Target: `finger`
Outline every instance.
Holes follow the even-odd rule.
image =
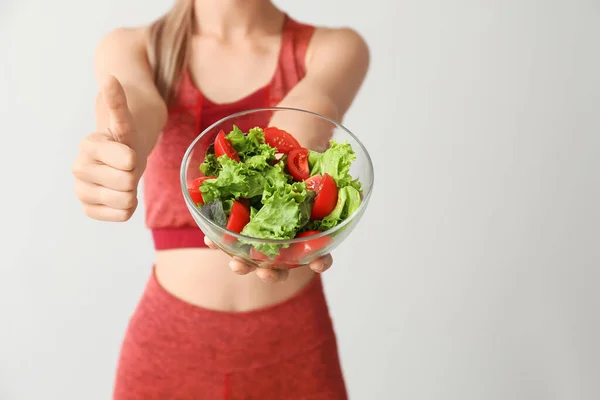
[[[333,263],[333,260],[331,255],[326,255],[310,263],[310,267],[313,271],[318,273],[322,273],[329,269]]]
[[[84,203],[101,205],[120,210],[125,210],[134,209],[137,205],[137,195],[135,191],[126,192],[113,190],[102,186],[83,181],[77,181],[75,185],[75,191],[78,198]]]
[[[132,173],[119,170],[111,167],[107,165],[99,164],[86,163],[78,159],[74,164],[72,170],[75,177],[81,180],[120,191],[134,191],[137,187],[137,181],[136,176]]]
[[[109,123],[109,131],[116,141],[132,147],[134,136],[134,126],[133,119],[128,107],[126,95],[124,89],[115,76],[109,76],[106,80],[102,89],[103,99],[108,111]]]
[[[93,161],[98,162],[123,171],[133,171],[136,165],[136,154],[134,150],[124,144],[109,140],[108,136],[101,134],[92,134],[85,138],[80,144],[80,151]]]
[[[204,242],[210,249],[217,250],[219,249],[217,245],[216,247],[216,244],[206,236],[204,238]]]
[[[237,274],[244,275],[245,275],[255,270],[256,270],[256,266],[250,265],[244,262],[240,259],[236,257],[235,257],[230,261],[229,265],[233,272]]]
[[[280,271],[274,269],[264,268],[257,268],[256,273],[259,278],[264,282],[269,283],[276,283],[279,279],[279,275]]]
[[[123,222],[129,220],[133,214],[136,208],[134,208],[127,210],[120,210],[108,207],[104,205],[92,204],[83,203],[83,209],[84,213],[89,217],[97,220],[115,222]]]

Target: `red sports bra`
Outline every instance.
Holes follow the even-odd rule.
[[[173,106],[169,110],[168,121],[149,158],[143,180],[144,200],[146,211],[146,225],[151,229],[156,250],[204,247],[204,235],[195,223],[184,202],[179,177],[181,162],[185,151],[198,134],[215,122],[231,114],[254,108],[276,106],[284,97],[305,75],[304,63],[306,51],[314,30],[313,26],[302,24],[286,16],[282,36],[278,65],[270,83],[264,87],[236,102],[224,104],[216,104],[205,98],[193,82],[187,68],[184,71]]]

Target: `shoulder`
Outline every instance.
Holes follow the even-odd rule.
[[[147,26],[141,26],[139,27],[123,27],[114,29],[102,37],[98,43],[96,49],[96,56],[108,56],[112,53],[121,53],[122,51],[126,51],[136,53],[145,53],[148,33],[149,31]]]
[[[99,42],[95,50],[94,65],[97,80],[102,81],[106,75],[112,75],[117,76],[122,84],[126,81],[130,82],[153,81],[152,74],[152,69],[149,62],[147,47],[147,39],[149,31],[147,27],[140,27],[138,28],[119,28],[112,31],[105,35]]]
[[[368,45],[365,39],[356,30],[346,27],[333,28],[321,27],[315,27],[314,33],[307,51],[306,60],[307,70],[313,64],[321,64],[329,61],[339,63],[352,63],[356,68],[363,69],[367,69],[370,61],[370,54]]]

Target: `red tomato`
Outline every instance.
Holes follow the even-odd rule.
[[[266,262],[270,260],[268,256],[252,247],[250,251],[250,257],[254,260],[260,262]]]
[[[199,188],[204,181],[208,179],[213,179],[217,177],[211,176],[207,177],[203,176],[198,178],[197,178],[192,181],[188,184],[188,191],[192,200],[196,204],[204,204],[203,197],[202,199],[202,194]]]
[[[259,251],[252,247],[250,251],[250,257],[256,261],[263,262],[271,262],[275,263],[287,260],[290,254],[290,248],[279,248],[279,254],[273,258],[270,258],[265,254]]]
[[[292,175],[294,179],[298,181],[302,181],[310,177],[310,171],[308,161],[309,150],[304,148],[297,148],[290,151],[288,155],[287,162],[288,171]]]
[[[332,243],[332,238],[328,236],[322,237],[306,241],[301,243],[297,243],[293,245],[293,251],[297,260],[306,255],[311,254],[327,246]],[[296,238],[303,238],[315,235],[321,233],[320,231],[307,231],[297,235]]]
[[[268,127],[264,129],[265,142],[272,147],[276,148],[278,153],[288,153],[293,149],[301,147],[297,140],[293,136],[287,132],[283,130],[279,129],[275,127]]]
[[[281,248],[279,251],[279,255],[272,259],[268,257],[268,256],[252,247],[250,251],[250,257],[254,260],[258,262],[272,263],[274,268],[281,269],[291,269],[299,267],[300,265],[293,263],[297,260],[295,251],[293,247],[285,248]]]
[[[225,133],[222,129],[218,134],[215,140],[214,144],[215,156],[218,158],[223,155],[227,155],[231,159],[239,162],[240,159],[236,151],[231,143],[226,137]]]
[[[241,201],[234,201],[226,226],[226,230],[227,229],[236,233],[240,233],[245,226],[250,220],[250,212],[248,207],[244,205]]]
[[[246,208],[249,208],[249,200],[244,198],[239,198],[238,201],[243,204]]]
[[[311,187],[314,189],[308,189],[318,192],[314,200],[313,206],[311,214],[311,219],[316,220],[322,219],[331,213],[337,204],[338,198],[338,190],[334,179],[329,174],[325,174],[321,177],[313,176],[307,182],[307,187]]]
[[[318,191],[322,183],[322,176],[320,175],[315,175],[305,180],[305,183],[308,191]]]

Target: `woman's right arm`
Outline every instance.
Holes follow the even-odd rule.
[[[110,33],[102,40],[97,49],[95,59],[95,74],[100,87],[96,102],[96,131],[88,135],[82,140],[79,153],[73,165],[73,173],[76,179],[75,186],[76,195],[80,199],[85,214],[96,219],[110,221],[126,221],[131,217],[137,206],[137,187],[146,166],[146,161],[167,121],[167,108],[153,81],[152,71],[147,58],[145,32],[141,29],[119,29]]]

